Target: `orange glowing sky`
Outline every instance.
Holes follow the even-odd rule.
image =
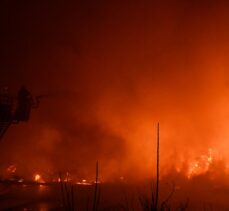
[[[229,23],[228,4],[220,1],[182,1],[136,1],[129,3],[121,1],[100,1],[77,1],[73,4],[57,1],[53,4],[31,3],[24,5],[18,2],[3,1],[0,13],[0,22],[3,27],[1,38],[1,72],[0,85],[9,87],[14,95],[23,83],[35,94],[46,94],[39,109],[34,111],[28,124],[15,125],[11,128],[0,147],[0,163],[3,167],[17,162],[20,172],[48,171],[50,172],[71,171],[83,176],[93,174],[96,159],[100,161],[102,174],[106,177],[120,176],[138,169],[139,174],[148,176],[154,166],[156,131],[156,124],[159,120],[161,127],[161,149],[162,169],[206,153],[210,147],[216,150],[229,161],[227,153],[229,134],[228,130],[229,116],[229,59]]]

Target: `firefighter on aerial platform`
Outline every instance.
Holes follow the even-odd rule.
[[[28,121],[30,116],[31,109],[37,108],[39,105],[40,100],[43,96],[41,95],[34,98],[33,97],[29,91],[27,90],[25,86],[22,86],[20,90],[18,92],[16,101],[15,103],[15,99],[10,96],[8,92],[8,88],[0,89],[0,140],[1,140],[10,126],[11,124]]]
[[[34,104],[34,102],[33,98],[31,94],[26,88],[25,86],[22,86],[18,93],[17,100],[17,107],[14,116],[14,121],[18,122],[21,121],[28,121],[29,119],[30,113],[32,108]]]

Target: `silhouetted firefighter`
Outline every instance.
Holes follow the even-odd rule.
[[[37,108],[39,103],[39,98],[40,100],[41,96],[38,96],[34,99],[31,94],[25,87],[26,86],[22,86],[18,92],[17,98],[15,99],[14,99],[9,95],[7,87],[3,89],[0,95],[0,140],[1,140],[7,130],[12,123],[15,123],[24,122],[28,121],[30,116],[31,110],[33,108]]]

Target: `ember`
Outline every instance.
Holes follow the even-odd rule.
[[[11,173],[15,173],[17,169],[16,166],[17,165],[11,165],[7,168],[7,172]]]
[[[91,185],[93,184],[89,182],[88,183],[86,179],[82,179],[81,181],[76,183],[76,184],[81,185]]]
[[[36,174],[34,179],[36,180],[34,181],[39,181],[41,178],[42,177],[38,174]]]
[[[45,182],[42,178],[40,174],[35,174],[34,177],[34,181],[38,183],[45,183]]]

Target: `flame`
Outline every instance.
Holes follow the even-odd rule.
[[[34,181],[38,183],[44,183],[44,181],[40,174],[35,174],[34,177]]]
[[[211,165],[215,159],[213,156],[212,149],[208,149],[208,154],[206,155],[202,155],[200,156],[189,164],[188,173],[187,171],[187,176],[189,179],[193,177],[194,176],[196,176],[207,173],[208,172]]]
[[[81,185],[91,185],[93,184],[89,182],[85,179],[80,180],[82,181],[76,183],[76,184]]]
[[[37,183],[41,178],[42,177],[38,174],[36,174],[34,178],[34,179]]]
[[[181,166],[175,166],[175,171],[183,175],[188,179],[190,179],[194,177],[199,175],[203,175],[207,173],[213,173],[214,175],[214,168],[217,163],[222,160],[218,152],[214,149],[209,148],[206,154],[199,155],[194,159],[190,159],[189,157],[189,161],[184,161],[179,164]],[[71,174],[67,171],[62,180],[60,177],[52,177],[49,175],[45,175],[48,177],[44,177],[46,178],[50,178],[51,183],[52,182],[69,182],[73,184],[84,185],[92,185],[96,183],[96,181],[84,179],[80,180],[77,180],[75,176]],[[43,172],[42,174],[36,173],[33,176],[33,181],[40,184],[48,182],[48,181],[49,180],[45,181],[42,175],[46,174]],[[7,172],[11,173],[15,173],[17,169],[15,165],[11,165],[7,168]],[[225,163],[224,171],[229,177],[229,163]],[[125,177],[120,175],[119,180],[125,182],[129,179]],[[17,182],[23,182],[24,180],[25,179],[21,179]],[[97,183],[101,183],[101,181],[97,181]],[[184,169],[182,165],[186,167]],[[215,177],[213,176],[211,175],[211,178]]]
[[[13,164],[11,165],[7,168],[7,172],[10,173],[15,173],[17,169],[16,167],[17,166]]]

